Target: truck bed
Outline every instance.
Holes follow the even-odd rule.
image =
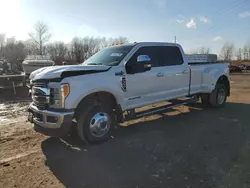
[[[190,94],[202,93],[211,92],[211,87],[212,87],[211,83],[213,83],[213,78],[216,78],[217,73],[222,72],[228,72],[228,63],[224,62],[220,62],[216,61],[218,62],[203,62],[201,63],[197,62],[193,63],[189,63],[191,72],[190,85]]]

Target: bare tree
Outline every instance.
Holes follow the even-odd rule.
[[[54,44],[48,44],[46,47],[46,54],[49,54],[53,61],[54,60],[55,61],[57,54],[57,52],[56,48]]]
[[[74,60],[79,63],[81,63],[96,53],[101,49],[113,44],[127,43],[128,41],[128,39],[126,37],[110,38],[109,39],[103,38],[83,37],[85,38],[75,37],[74,37],[65,55],[66,59],[70,60]]]
[[[3,47],[5,43],[5,40],[6,38],[4,33],[3,33],[1,34],[0,35],[0,52],[1,52]]]
[[[66,45],[62,42],[57,42],[55,45],[55,46],[57,50],[57,55],[61,57],[65,58],[65,56],[67,52],[67,50],[68,50]]]
[[[209,54],[211,51],[209,47],[201,47],[189,53],[190,54]]]
[[[16,41],[15,37],[9,37],[11,38],[6,38],[6,42],[7,46],[9,44],[15,44],[16,42]]]
[[[104,37],[100,39],[99,49],[100,48],[101,49],[107,47],[109,44],[108,40]]]
[[[32,39],[30,39],[25,41],[24,40],[25,47],[27,54],[32,55],[34,55],[39,54],[39,50],[38,46],[34,43]]]
[[[211,48],[206,47],[208,48],[204,47],[201,47],[198,52],[200,54],[209,54],[211,50],[209,49]]]
[[[50,55],[53,60],[60,59],[60,61],[66,60],[65,59],[65,57],[67,53],[67,49],[68,51],[66,44],[62,42],[57,42],[49,44],[46,47],[46,52]]]
[[[84,60],[87,59],[94,54],[100,50],[101,39],[100,38],[86,37],[84,39],[83,37],[84,51]]]
[[[248,50],[246,44],[243,48],[243,59],[246,60],[248,59]]]
[[[75,60],[73,52],[74,48],[73,50],[73,45],[70,44],[68,48],[67,54],[66,55],[66,59],[71,60]]]
[[[242,51],[240,47],[236,53],[237,60],[242,60]]]
[[[71,42],[72,48],[72,55],[77,62],[80,63],[84,61],[84,46],[82,38],[76,37],[72,39],[72,44]]]
[[[244,49],[243,47],[244,60],[250,60],[250,40],[249,42],[245,44]]]
[[[232,60],[234,49],[234,45],[231,43],[227,43],[225,44],[224,44],[221,50],[221,54],[220,55],[223,60],[230,61]]]
[[[48,42],[51,37],[51,34],[49,33],[49,29],[47,25],[43,22],[41,21],[39,21],[35,24],[34,29],[34,33],[29,33],[29,35],[34,43],[38,46],[40,56],[41,54],[42,56],[46,42]]]
[[[1,50],[1,56],[2,56],[7,59],[10,64],[11,64],[11,68],[12,70],[17,68],[18,64],[17,66],[18,61],[16,60],[23,60],[25,58],[26,54],[25,46],[23,42],[21,41],[16,41],[14,37],[10,38],[6,38],[6,41],[4,45]]]

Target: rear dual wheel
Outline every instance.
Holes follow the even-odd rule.
[[[205,106],[209,106],[219,108],[224,107],[226,102],[227,97],[227,93],[228,93],[227,89],[224,84],[217,84],[213,92],[209,94],[202,95],[201,98],[202,104]]]

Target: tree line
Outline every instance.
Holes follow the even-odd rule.
[[[234,56],[238,61],[245,60],[250,60],[250,41],[243,46],[244,47],[236,48],[233,43],[228,43],[224,44],[224,45],[221,50],[221,59],[231,61]]]
[[[72,62],[74,64],[81,63],[101,49],[110,45],[114,44],[123,43],[127,43],[128,39],[125,37],[108,38],[80,37],[74,37],[70,43],[65,43],[61,41],[50,42],[51,36],[48,26],[42,21],[38,21],[34,26],[34,31],[29,34],[29,39],[24,41],[19,41],[15,39],[15,37],[8,38],[5,34],[0,34],[0,59],[6,59],[12,64],[16,64],[18,60],[23,61],[27,55],[49,55],[57,64],[61,64],[63,60],[64,61]]]
[[[236,60],[240,61],[243,60],[250,60],[250,42],[247,43],[241,48],[236,49],[235,45],[232,43],[227,42],[222,46],[221,51],[218,57],[221,60],[229,61]],[[208,47],[201,47],[191,52],[190,54],[207,54],[211,53],[211,49]]]
[[[28,55],[48,55],[59,65],[62,61],[66,61],[76,63],[81,63],[101,49],[108,46],[112,44],[121,43],[127,43],[128,39],[125,37],[108,38],[80,37],[74,37],[70,43],[65,43],[61,41],[54,42],[50,42],[51,36],[48,26],[42,21],[38,21],[34,26],[33,32],[29,33],[29,39],[25,41],[17,41],[15,37],[7,38],[5,34],[0,34],[0,58],[6,58],[11,64],[15,64],[19,58],[20,62]],[[233,43],[225,43],[221,49],[221,53],[219,55],[220,60],[232,61],[236,56],[237,60],[250,60],[250,41],[241,48],[236,49]],[[207,54],[211,53],[211,48],[202,47],[191,53],[200,54]]]

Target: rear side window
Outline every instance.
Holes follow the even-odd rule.
[[[137,63],[137,57],[140,55],[148,55],[150,57],[152,65],[152,67],[154,67],[158,66],[160,59],[159,61],[159,56],[158,56],[156,47],[152,46],[147,46],[149,47],[142,47],[137,50],[130,59],[127,64],[127,65],[131,65]]]
[[[170,46],[163,46],[161,47],[157,47],[158,49],[157,51],[160,58],[159,66],[168,66],[179,65],[183,64],[183,58],[181,53],[178,47]]]

